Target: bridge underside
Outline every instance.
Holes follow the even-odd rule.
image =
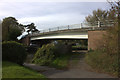
[[[46,34],[48,33],[44,34],[43,34],[36,36],[31,37],[31,40],[35,40],[44,39],[88,39],[88,32],[86,31],[81,31],[77,30],[79,31],[69,31],[57,32],[53,33],[55,32],[50,33]]]
[[[30,39],[33,40],[46,39],[88,39],[88,35],[86,34],[82,35],[57,35],[45,36],[33,37]]]

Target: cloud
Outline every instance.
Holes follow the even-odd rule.
[[[64,25],[68,25],[73,24],[80,23],[84,17],[84,15],[78,14],[67,13],[65,14],[56,14],[39,17],[36,17],[22,18],[18,20],[20,23],[24,24],[28,24],[32,22],[37,23],[35,24],[40,26],[36,26],[40,29],[46,29],[51,27],[55,27]]]
[[[91,14],[93,10],[98,9],[96,8],[108,9],[109,7],[107,3],[99,2],[35,2],[37,1],[31,2],[11,2],[7,1],[9,2],[1,2],[0,5],[0,19],[3,19],[5,17],[11,16],[15,17],[18,21],[19,22],[24,24],[28,24],[32,22],[34,22],[37,27],[37,28],[42,29],[46,29],[52,27],[60,26],[63,25],[74,24],[78,24],[83,21],[84,21],[84,17],[88,15],[89,14]]]
[[[1,0],[1,2],[108,2],[105,0]]]

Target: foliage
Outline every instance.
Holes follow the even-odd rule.
[[[118,60],[118,55],[116,55],[118,54],[111,56],[99,50],[95,50],[97,51],[92,51],[87,54],[86,55],[85,59],[87,63],[93,67],[93,69],[96,69],[98,71],[110,73],[117,76],[118,74],[118,67],[119,69]]]
[[[31,33],[38,32],[39,32],[38,28],[37,30],[35,24],[33,23],[23,26],[26,27],[28,30],[27,29],[28,35],[31,31]]]
[[[87,50],[87,46],[83,45],[75,45],[77,46],[72,46],[72,50]]]
[[[107,33],[104,37],[104,41],[106,42],[103,43],[104,45],[103,49],[104,48],[106,53],[112,56],[112,55],[117,54],[118,54],[118,35],[119,37],[118,32],[118,26],[113,26],[115,27],[112,27],[107,30]]]
[[[2,41],[2,22],[0,20],[0,41]]]
[[[14,17],[8,17],[3,19],[3,21],[2,21],[2,36],[3,38],[2,39],[3,39],[3,41],[6,41],[12,39],[12,40],[15,39],[16,41],[17,37],[23,33],[21,32],[22,30],[20,29],[19,24],[17,21]],[[14,35],[12,31],[14,31],[15,33]],[[16,30],[15,32],[14,30]],[[19,31],[17,32],[17,31]]]
[[[19,24],[15,18],[13,17],[7,17],[3,19],[2,24],[2,38],[3,36],[2,40],[4,41],[13,40],[15,41],[17,38],[19,36],[23,33],[21,32],[25,32],[25,29],[29,29],[27,31],[29,35],[29,32],[33,33],[34,32],[39,32],[38,28],[37,30],[35,24],[33,23],[27,25]]]
[[[22,35],[21,34],[21,30],[19,28],[13,27],[12,29],[11,27],[8,35],[8,40],[13,40],[14,41],[15,40],[16,41],[18,36]]]
[[[85,19],[86,22],[91,25],[94,26],[98,23],[96,22],[99,21],[103,23],[101,24],[108,25],[106,24],[111,24],[111,20],[112,22],[116,19],[117,19],[116,15],[113,10],[110,10],[106,11],[108,10],[96,9],[98,10],[94,10],[92,14],[93,15],[88,15]]]
[[[25,60],[27,55],[26,52],[26,51],[23,45],[14,41],[5,41],[7,42],[3,42],[2,45],[2,54],[3,52],[2,56],[2,60],[5,61],[9,61],[22,65],[24,61]]]
[[[46,44],[48,45],[44,45],[40,48],[39,48],[35,54],[34,58],[33,59],[33,63],[35,63],[41,65],[49,65],[49,63],[53,60],[54,56],[54,45],[52,44]]]
[[[55,56],[58,56],[64,54],[68,54],[72,52],[71,49],[72,48],[70,43],[69,45],[69,43],[65,41],[66,42],[62,41],[58,41],[56,45],[55,43],[55,47],[54,52]]]
[[[24,67],[14,63],[3,61],[2,64],[2,76],[3,80],[5,80],[5,78],[15,78],[13,79],[18,78],[19,78],[19,80],[21,79],[22,80],[25,78],[39,78],[38,80],[40,80],[40,78],[46,78],[45,77],[45,76],[39,73],[38,73],[35,71]],[[36,80],[37,79],[35,79],[35,80]]]
[[[116,23],[114,26],[110,27],[106,30],[106,34],[103,36],[103,40],[101,44],[99,45],[103,45],[99,47],[98,50],[92,51],[89,52],[86,56],[86,62],[92,66],[93,68],[98,70],[101,71],[110,73],[114,75],[119,75],[118,72],[120,60],[118,59],[119,55],[119,50],[118,48],[119,36],[120,38],[119,34],[119,30],[118,28],[120,27],[118,23],[117,25]],[[120,20],[120,18],[117,17],[120,15],[117,15],[118,11],[116,10],[118,10],[118,6],[112,6],[112,8],[108,11],[107,12],[107,16],[106,18],[102,18],[106,20],[111,20],[115,22],[117,22],[117,19],[119,24],[119,18]],[[92,18],[91,22],[93,20]],[[89,18],[88,16],[87,18]],[[113,3],[114,5],[114,2]],[[116,2],[115,3],[116,5]],[[92,17],[93,19],[93,16]]]
[[[68,66],[71,55],[72,54],[63,54],[61,55],[60,55],[53,60],[50,64],[51,67],[54,67],[60,69],[66,69]]]
[[[68,48],[64,48],[64,44],[59,44],[61,43],[57,44],[50,44],[44,45],[40,48],[38,50],[34,56],[33,61],[33,63],[41,65],[46,65],[58,68],[66,68],[68,65],[68,61],[70,57],[71,52],[66,54],[65,52],[68,52],[65,50],[65,51],[62,49],[67,49]]]

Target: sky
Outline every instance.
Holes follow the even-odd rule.
[[[3,18],[11,16],[16,18],[18,21],[18,22],[22,24],[26,24],[35,23],[35,26],[37,26],[37,29],[42,30],[42,29],[46,29],[54,27],[68,25],[75,24],[79,24],[85,20],[85,17],[92,13],[93,10],[101,9],[105,10],[110,8],[110,5],[105,1],[107,0],[93,0],[88,2],[87,0],[73,0],[75,1],[71,0],[53,0],[35,0],[17,0],[1,0],[0,5],[0,20],[4,19]]]

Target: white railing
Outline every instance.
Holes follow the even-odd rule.
[[[102,27],[109,26],[109,27],[114,25],[115,23],[116,22],[109,21],[107,22],[103,22],[97,21],[94,23],[83,23],[70,25],[65,26],[61,26],[47,29],[43,30],[39,30],[41,31],[38,33],[34,33],[30,35],[36,35],[42,33],[50,32],[57,31],[67,30],[74,29],[86,29],[84,28],[94,29],[96,27]]]

